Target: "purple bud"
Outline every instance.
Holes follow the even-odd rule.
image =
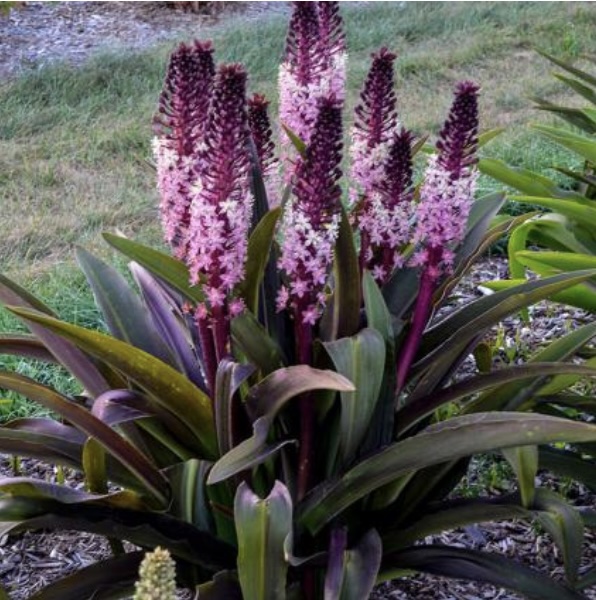
[[[275,168],[277,162],[274,153],[275,148],[272,138],[272,132],[268,114],[268,109],[269,103],[263,95],[256,94],[248,101],[248,120],[252,136],[254,142],[261,171],[265,176]]]
[[[441,131],[436,146],[439,151],[439,163],[453,174],[453,178],[458,178],[464,168],[470,166],[476,162],[475,154],[478,142],[478,98],[479,86],[472,82],[466,81],[458,84],[455,97],[448,118]]]
[[[301,85],[306,85],[311,82],[314,72],[315,65],[313,59],[319,39],[318,12],[316,3],[303,1],[293,2],[294,10],[290,22],[286,42],[286,60],[293,68],[297,82]]]
[[[155,130],[158,135],[170,138],[175,144],[174,148],[180,156],[189,156],[194,152],[197,141],[203,132],[215,70],[212,45],[210,41],[203,42],[196,40],[191,45],[182,44],[172,53],[166,74],[162,92],[159,99],[159,108],[154,120]]]
[[[343,29],[343,22],[339,10],[339,2],[333,1],[324,1],[318,2],[319,24],[319,36],[317,53],[321,63],[320,67],[323,72],[333,67],[333,57],[338,54],[346,51],[345,36]]]
[[[360,101],[355,110],[355,126],[360,132],[368,148],[372,148],[387,140],[397,125],[396,99],[394,88],[394,63],[396,56],[383,47],[378,53],[372,55],[372,63],[360,97]]]

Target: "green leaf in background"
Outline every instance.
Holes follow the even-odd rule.
[[[233,319],[231,323],[232,338],[234,343],[249,362],[259,369],[264,377],[268,375],[285,364],[283,353],[276,341],[272,338],[251,312],[245,311]]]
[[[281,482],[276,481],[269,495],[263,499],[258,497],[244,481],[237,489],[234,505],[234,514],[236,523],[238,542],[238,573],[244,600],[280,600],[286,597],[286,579],[288,564],[285,557],[284,546],[286,540],[292,533],[292,503],[288,490]]]
[[[328,302],[326,311],[321,323],[321,336],[324,341],[330,341],[354,335],[358,330],[360,318],[360,309],[362,302],[360,273],[357,253],[352,230],[346,210],[342,208],[339,230],[335,251],[333,274],[334,281],[332,299]]]
[[[538,469],[538,448],[535,446],[519,446],[521,447],[506,448],[501,451],[503,455],[512,468],[516,475],[520,492],[522,504],[525,508],[532,507],[536,490],[535,482]]]
[[[7,354],[25,357],[52,363],[59,363],[56,358],[36,336],[25,334],[0,334],[0,354]]]
[[[258,314],[259,302],[259,288],[265,272],[274,238],[276,226],[281,214],[281,206],[265,214],[251,234],[248,243],[246,263],[246,273],[240,288],[240,295],[244,300],[248,309],[254,314]]]
[[[157,403],[170,411],[189,426],[202,446],[205,453],[205,458],[213,458],[217,453],[213,421],[213,413],[210,399],[184,376],[173,368],[141,350],[104,334],[72,325],[35,312],[21,309],[11,309],[14,313],[26,320],[38,323],[74,343],[90,354],[116,368],[154,397]]]
[[[429,427],[415,436],[393,444],[359,463],[340,478],[317,486],[298,507],[298,520],[312,532],[316,533],[334,517],[366,495],[408,473],[441,463],[487,451],[531,444],[545,444],[559,441],[576,442],[587,442],[596,440],[596,426],[542,415],[500,412],[461,416]]]
[[[341,420],[338,434],[340,438],[338,462],[338,466],[341,470],[355,458],[369,427],[378,400],[385,369],[385,344],[382,337],[375,329],[366,328],[354,336],[322,344],[334,363],[336,371],[354,384],[355,392],[341,392]]]
[[[593,138],[588,137],[555,127],[543,125],[534,125],[535,129],[550,139],[576,153],[592,163],[596,163],[596,145]]]

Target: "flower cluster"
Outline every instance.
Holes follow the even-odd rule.
[[[420,193],[420,200],[416,210],[416,226],[412,240],[422,249],[414,256],[413,265],[423,266],[431,278],[435,280],[453,267],[453,247],[463,240],[476,184],[477,173],[474,167],[478,128],[478,108],[477,104],[478,86],[471,82],[462,82],[457,87],[455,99],[448,118],[441,132],[436,146],[438,151],[429,161]]]
[[[345,42],[342,30],[342,23],[337,2],[295,2],[286,45],[286,57],[280,68],[279,78],[280,98],[280,121],[306,144],[310,143],[317,115],[317,107],[318,99],[333,94],[338,101],[343,101],[345,93],[345,71],[346,61]],[[288,182],[293,171],[287,163],[295,158],[291,142],[285,133],[282,133],[282,149]]]
[[[158,546],[154,551],[146,553],[139,567],[139,579],[135,585],[135,589],[134,600],[175,600],[176,596],[176,579],[175,564],[168,550],[162,548]]]
[[[206,302],[200,306],[197,314],[198,318],[205,318],[212,309],[225,309],[228,297],[243,278],[249,227],[252,213],[252,197],[249,178],[250,172],[249,144],[250,136],[246,106],[246,72],[238,65],[225,65],[219,68],[214,85],[204,138],[203,163],[191,191],[192,199],[188,262],[192,283],[197,284],[201,280]],[[242,309],[238,301],[234,301],[229,308],[232,314]]]
[[[170,59],[154,125],[156,133],[153,144],[158,176],[158,187],[161,199],[160,208],[165,237],[178,258],[186,259],[188,230],[190,222],[190,188],[200,153],[200,144],[204,133],[215,69],[213,58],[213,49],[210,42],[195,42],[189,45],[182,44],[175,50]]]
[[[384,48],[372,55],[372,63],[360,97],[360,101],[355,110],[355,121],[352,131],[352,141],[350,150],[352,162],[351,175],[353,187],[350,191],[350,203],[361,238],[360,267],[369,269],[380,284],[384,284],[395,268],[403,263],[401,248],[409,241],[413,208],[411,147],[413,138],[409,132],[400,127],[396,109],[393,64],[396,56]]]
[[[324,287],[327,280],[339,229],[341,190],[339,186],[342,138],[341,109],[335,97],[319,98],[317,116],[313,130],[313,135],[304,158],[299,160],[296,170],[296,181],[293,198],[289,201],[284,214],[282,226],[283,243],[279,267],[287,277],[288,285],[281,290],[278,299],[278,308],[291,307],[298,322],[314,325],[320,316],[325,300]]]

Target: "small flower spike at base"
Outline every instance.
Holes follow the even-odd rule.
[[[135,592],[133,600],[176,600],[175,564],[167,550],[157,547],[154,551],[146,554],[139,568],[139,579],[135,586]]]

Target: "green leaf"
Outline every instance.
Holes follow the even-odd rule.
[[[165,471],[169,481],[172,492],[172,503],[168,510],[169,514],[195,526],[202,531],[213,532],[213,521],[205,487],[206,476],[211,463],[195,459],[191,459],[184,462],[177,463]]]
[[[250,236],[248,243],[246,265],[246,271],[244,279],[240,287],[240,295],[244,300],[248,309],[254,314],[258,314],[259,294],[259,288],[264,275],[274,238],[276,226],[281,214],[281,206],[269,211],[260,221]]]
[[[424,357],[414,367],[418,372],[423,371],[423,375],[409,398],[409,402],[414,402],[417,398],[430,394],[450,370],[453,364],[475,339],[485,330],[506,316],[564,289],[595,275],[596,271],[590,270],[558,275],[549,278],[525,283],[508,290],[503,290],[492,295],[483,297],[467,305],[428,330],[423,337],[418,356]]]
[[[531,444],[545,444],[559,441],[574,442],[596,441],[596,426],[536,414],[504,413],[483,413],[459,417],[428,427],[416,436],[393,444],[359,463],[339,479],[321,484],[312,491],[298,508],[299,522],[308,528],[311,533],[316,533],[334,517],[366,495],[408,473],[430,466],[487,451]]]
[[[289,399],[314,390],[333,390],[343,392],[350,392],[355,391],[354,385],[342,375],[329,370],[315,369],[306,365],[297,365],[276,370],[250,389],[245,401],[250,415],[253,421],[262,416],[269,416],[273,418]]]
[[[88,411],[55,391],[28,378],[17,374],[9,373],[0,373],[0,386],[13,390],[40,403],[45,407],[57,413],[89,436],[94,438],[113,456],[135,475],[146,487],[149,492],[162,504],[167,504],[168,498],[168,490],[166,480],[144,455],[139,452],[135,447]]]
[[[516,189],[528,196],[559,198],[577,197],[579,194],[567,191],[560,188],[550,179],[527,170],[523,169],[510,167],[500,160],[484,158],[479,161],[478,168],[484,174],[503,183],[508,186]],[[529,199],[525,201],[531,205],[533,202]]]
[[[550,126],[542,125],[534,125],[533,127],[548,138],[578,154],[592,163],[596,163],[596,143],[593,138],[577,134],[567,130]]]
[[[103,236],[107,243],[145,268],[170,286],[185,298],[193,303],[203,302],[204,298],[200,286],[193,286],[189,285],[190,277],[188,269],[184,263],[166,254],[123,237],[104,232]]]
[[[113,268],[82,248],[77,248],[76,253],[77,260],[82,269],[93,292],[96,303],[101,310],[109,330],[114,336],[155,356],[164,362],[171,363],[172,358],[167,348],[157,333],[145,307],[138,296],[131,289],[124,277]]]
[[[387,557],[386,565],[398,566],[403,569],[409,569],[441,576],[482,582],[519,592],[531,600],[585,600],[583,595],[559,584],[549,577],[498,555],[473,550],[440,546],[420,546],[401,551]]]
[[[220,573],[217,573],[211,581],[197,585],[198,598],[202,600],[243,600],[236,572],[224,571]]]
[[[12,308],[12,312],[24,319],[40,324],[79,346],[87,352],[105,362],[123,373],[153,397],[159,405],[169,410],[190,428],[197,438],[205,453],[205,459],[216,456],[216,444],[213,426],[213,413],[210,399],[184,376],[176,370],[143,351],[104,334],[72,325],[32,311]]]
[[[305,143],[288,127],[282,123],[282,128],[290,141],[295,148],[298,152],[301,157],[304,157],[306,152],[307,147]]]
[[[25,357],[52,363],[58,363],[56,358],[39,339],[34,336],[25,334],[0,334],[0,354],[7,354]]]
[[[355,547],[344,552],[343,579],[339,600],[359,600],[369,597],[375,585],[383,553],[381,538],[375,529],[370,529],[362,538]]]
[[[596,86],[596,77],[591,76],[590,74],[580,69],[575,67],[569,63],[553,56],[537,48],[537,52],[548,60],[562,68],[566,71],[579,78],[589,84],[589,85]]]
[[[338,461],[340,470],[353,461],[356,457],[369,428],[378,400],[385,369],[385,344],[381,335],[374,329],[366,328],[354,336],[323,344],[334,364],[336,371],[354,384],[355,391],[341,393],[340,441]]]
[[[94,493],[103,494],[107,493],[108,489],[105,451],[98,441],[93,438],[89,438],[83,448],[82,460],[83,468],[88,489]]]
[[[216,537],[166,513],[144,511],[85,501],[67,503],[56,500],[33,498],[22,496],[0,496],[0,521],[11,521],[3,532],[44,529],[83,531],[125,540],[142,547],[152,547],[161,546],[168,549],[174,557],[198,566],[210,573],[232,568],[236,559],[236,550]]]
[[[536,490],[535,481],[538,469],[538,448],[535,446],[520,446],[512,448],[506,448],[502,450],[502,453],[515,472],[517,478],[523,507],[530,508],[533,503]]]
[[[455,501],[443,503],[404,528],[388,532],[382,536],[384,553],[389,554],[409,546],[431,535],[436,535],[459,528],[483,522],[499,521],[515,519],[529,519],[533,516],[530,511],[517,504],[517,498],[500,498],[496,500],[486,500],[480,499]]]
[[[279,600],[286,597],[286,579],[288,564],[285,558],[284,547],[285,540],[292,532],[292,501],[286,488],[281,482],[276,481],[269,495],[264,500],[255,495],[246,483],[242,482],[238,488],[234,504],[234,512],[238,541],[238,573],[244,600]]]
[[[94,396],[98,395],[111,388],[106,377],[86,355],[73,345],[60,337],[33,323],[27,324],[31,331],[68,371]],[[15,283],[0,275],[0,300],[5,306],[9,305],[31,309],[50,316],[54,316],[53,312],[40,301]]]
[[[61,578],[29,597],[29,600],[89,600],[112,600],[130,597],[137,579],[139,567],[144,555],[144,551],[136,551],[100,561]]]
[[[235,418],[234,396],[240,387],[254,372],[254,367],[246,364],[242,365],[224,357],[217,367],[214,399],[215,423],[219,453],[223,455],[233,448],[236,444],[236,440],[238,425]]]
[[[268,375],[285,364],[285,360],[281,349],[274,339],[268,334],[265,328],[261,325],[253,314],[247,311],[245,311],[234,318],[231,323],[231,330],[233,342],[238,347],[240,351],[248,360],[252,364],[258,368],[263,376]]]
[[[342,207],[338,238],[335,249],[335,257],[333,271],[333,293],[321,323],[321,336],[324,341],[333,341],[337,339],[352,336],[358,331],[360,316],[360,310],[362,302],[359,264],[351,226],[346,211]]]
[[[540,448],[539,455],[539,463],[541,469],[547,469],[552,472],[561,477],[569,478],[582,483],[588,487],[594,492],[596,492],[596,461],[592,459],[582,457],[579,453],[568,450],[559,450],[548,447]]]
[[[366,317],[368,326],[379,332],[388,346],[391,347],[394,345],[394,334],[391,321],[391,316],[381,292],[370,272],[365,270],[362,277],[362,285]]]
[[[253,435],[234,447],[216,462],[210,472],[206,483],[210,485],[222,482],[237,474],[263,463],[285,446],[289,444],[296,444],[295,440],[285,440],[268,445],[266,443],[272,423],[271,417],[260,417],[253,424]]]
[[[584,539],[584,527],[581,517],[575,508],[552,491],[542,489],[537,491],[534,506],[537,519],[542,526],[550,535],[559,549],[563,557],[567,582],[571,587],[575,586],[582,557],[582,547]]]

